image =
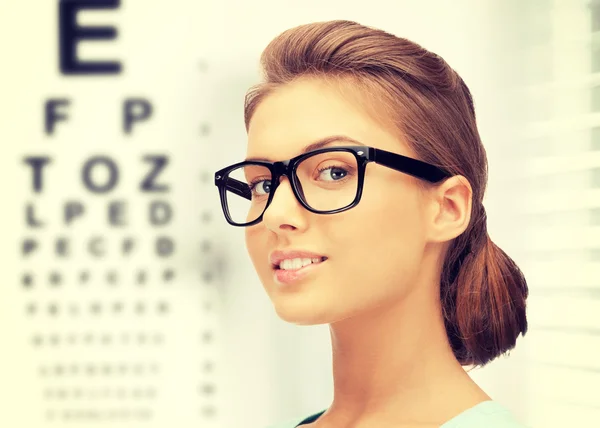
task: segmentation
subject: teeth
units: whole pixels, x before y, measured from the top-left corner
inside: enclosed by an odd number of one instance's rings
[[[320,263],[322,259],[318,257],[316,258],[305,258],[285,259],[280,263],[279,268],[285,270],[296,270],[308,265],[312,263]]]

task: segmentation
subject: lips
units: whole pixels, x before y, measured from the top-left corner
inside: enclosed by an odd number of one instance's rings
[[[322,263],[311,264],[296,270],[275,269],[273,272],[275,281],[278,286],[278,290],[284,291],[285,290],[290,290],[297,289],[294,285],[299,285],[303,283],[308,279],[312,277],[314,280],[315,276],[323,269],[322,265],[326,262],[320,262]]]
[[[322,260],[327,260],[326,256],[314,252],[303,250],[287,250],[283,251],[276,251],[272,253],[269,258],[269,261],[274,269],[279,269],[279,265],[283,260],[287,259],[304,258],[308,258],[312,259],[314,258],[318,258]]]

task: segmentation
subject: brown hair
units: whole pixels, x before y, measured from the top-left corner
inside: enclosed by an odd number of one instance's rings
[[[278,87],[301,77],[315,77],[357,89],[366,103],[387,113],[379,117],[389,121],[420,159],[438,166],[455,175],[463,175],[473,188],[471,221],[466,230],[450,244],[444,261],[440,289],[444,319],[449,342],[457,359],[461,364],[482,366],[514,347],[519,334],[527,332],[526,303],[528,288],[522,272],[510,257],[490,240],[486,227],[486,214],[482,202],[487,182],[487,157],[477,129],[473,101],[469,89],[459,75],[439,56],[413,42],[378,29],[344,19],[303,25],[287,30],[274,39],[260,56],[265,81],[249,89],[245,99],[244,118],[247,131],[254,111],[262,99]]]

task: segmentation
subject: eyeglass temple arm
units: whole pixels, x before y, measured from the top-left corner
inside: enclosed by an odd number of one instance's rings
[[[232,178],[228,177],[225,184],[226,189],[246,199],[251,200],[252,198],[252,194],[248,184]]]
[[[435,166],[419,160],[406,157],[399,154],[390,152],[380,149],[375,149],[375,161],[393,169],[397,170],[434,183],[441,181],[441,180],[450,176],[450,174]]]

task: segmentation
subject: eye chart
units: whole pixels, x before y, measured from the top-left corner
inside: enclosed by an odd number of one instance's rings
[[[19,71],[2,115],[5,129],[18,130],[3,141],[5,151],[3,181],[8,186],[3,209],[3,257],[2,334],[4,338],[0,426],[226,426],[227,410],[223,402],[224,377],[229,376],[222,359],[223,239],[217,239],[221,213],[212,173],[223,161],[218,154],[228,142],[243,143],[243,134],[232,138],[222,123],[237,117],[237,132],[243,132],[242,109],[233,116],[223,112],[218,100],[227,98],[223,69],[227,55],[218,58],[218,46],[207,43],[211,28],[200,7],[188,7],[195,20],[175,6],[169,10],[164,3],[109,0],[45,2],[35,16],[21,8],[17,11],[34,36],[10,47]]]

